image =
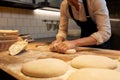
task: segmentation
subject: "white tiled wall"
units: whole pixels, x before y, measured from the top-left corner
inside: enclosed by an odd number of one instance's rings
[[[20,1],[25,2],[32,3],[32,0],[17,0]]]
[[[59,20],[60,13],[58,12],[54,12],[39,10],[36,11],[34,10],[21,9],[17,8],[4,7],[0,7],[0,29],[17,29],[19,30],[19,34],[28,34],[32,35],[33,38],[40,38],[51,37],[55,37],[55,36],[57,32],[57,30],[54,31],[54,30],[47,31],[47,28],[45,22],[42,21],[45,20]],[[70,20],[71,21],[69,25],[69,28],[72,29],[78,29],[78,28],[74,22]]]

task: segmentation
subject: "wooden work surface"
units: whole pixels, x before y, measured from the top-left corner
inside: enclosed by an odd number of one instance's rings
[[[74,54],[63,54],[59,53],[51,52],[47,49],[48,44],[47,43],[39,42],[32,42],[31,44],[30,42],[26,50],[27,51],[24,51],[19,54],[15,56],[13,56],[9,55],[9,51],[6,51],[0,52],[0,67],[1,69],[9,74],[19,80],[48,80],[46,79],[34,78],[26,76],[25,75],[21,73],[21,68],[22,64],[26,62],[35,60],[39,59],[48,58],[56,58],[61,59],[67,62],[68,61],[69,61],[75,57],[81,55],[85,54],[85,55],[89,54],[98,55],[106,56],[114,59],[118,59],[120,56],[120,51],[114,50],[101,49],[91,48],[79,47],[77,48],[77,52]],[[58,79],[54,78],[56,79],[48,79],[51,80],[61,80],[63,79]],[[43,46],[45,48],[44,50],[40,48]]]

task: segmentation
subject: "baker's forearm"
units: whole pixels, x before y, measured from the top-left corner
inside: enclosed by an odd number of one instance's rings
[[[90,36],[91,37],[79,38],[81,39],[72,40],[72,44],[73,43],[77,46],[85,46],[96,45],[97,42],[95,38],[94,40],[94,38]]]
[[[60,41],[64,41],[65,39],[65,38],[61,36],[57,36],[56,39],[56,40]]]
[[[59,40],[64,41],[66,39],[67,35],[66,31],[59,30],[57,35],[56,36],[56,40]]]

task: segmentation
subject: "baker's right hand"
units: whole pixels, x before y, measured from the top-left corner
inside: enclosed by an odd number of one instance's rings
[[[53,52],[57,51],[57,47],[61,42],[62,44],[62,40],[56,40],[52,42],[49,46],[50,51],[55,51]]]

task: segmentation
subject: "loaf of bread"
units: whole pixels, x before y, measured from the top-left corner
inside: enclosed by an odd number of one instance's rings
[[[0,30],[0,40],[13,40],[17,39],[19,34],[18,31],[19,30]]]
[[[1,34],[14,35],[18,35],[18,30],[0,30],[0,36]]]
[[[10,46],[18,40],[18,34],[19,36],[18,31],[19,30],[0,30],[0,51],[4,51],[8,50]]]
[[[24,41],[18,41],[10,46],[9,49],[9,54],[11,55],[15,55],[19,53],[25,49],[27,47],[28,43],[25,39]]]

